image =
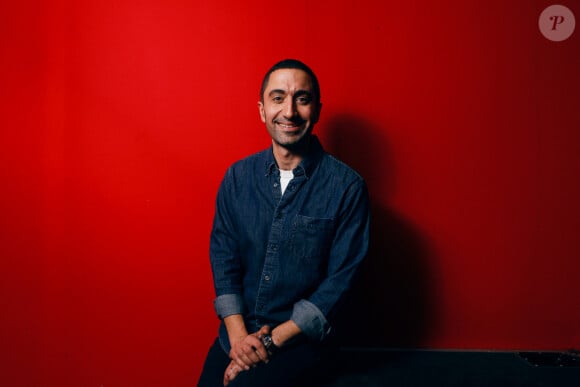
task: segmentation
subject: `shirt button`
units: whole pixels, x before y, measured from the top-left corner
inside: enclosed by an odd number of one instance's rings
[[[270,281],[270,277],[271,276],[267,275],[263,278],[267,281]]]
[[[278,187],[278,183],[274,183],[273,186],[273,187],[277,188]]]

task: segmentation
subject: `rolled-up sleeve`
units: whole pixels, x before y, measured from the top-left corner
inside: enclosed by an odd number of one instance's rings
[[[244,313],[244,304],[243,300],[241,296],[237,294],[225,294],[217,297],[214,301],[214,307],[218,318],[222,319],[231,315]]]
[[[290,319],[298,326],[304,335],[313,340],[317,341],[321,341],[331,332],[331,327],[323,313],[312,303],[306,300],[301,300],[294,305],[292,314]]]

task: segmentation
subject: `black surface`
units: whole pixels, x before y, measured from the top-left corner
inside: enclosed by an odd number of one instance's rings
[[[336,379],[329,386],[334,387],[367,386],[498,386],[517,386],[548,387],[571,386],[580,387],[580,367],[564,365],[560,362],[544,361],[548,359],[560,359],[577,356],[573,354],[545,352],[540,353],[443,351],[408,350],[342,349],[337,364]]]

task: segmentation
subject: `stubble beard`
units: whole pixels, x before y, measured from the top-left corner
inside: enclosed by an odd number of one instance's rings
[[[273,136],[273,141],[279,146],[287,150],[292,153],[298,154],[302,154],[306,152],[310,143],[311,136],[313,128],[312,126],[306,129],[306,130],[300,138],[294,141],[291,140],[287,141],[280,141]]]

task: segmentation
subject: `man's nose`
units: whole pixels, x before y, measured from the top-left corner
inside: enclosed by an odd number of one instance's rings
[[[291,118],[295,116],[296,114],[296,105],[294,100],[289,98],[287,102],[285,104],[283,113],[286,118]]]

